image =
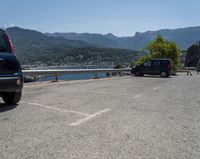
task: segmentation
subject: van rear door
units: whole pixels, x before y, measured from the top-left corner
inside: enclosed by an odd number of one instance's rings
[[[19,62],[18,61],[15,55],[14,54],[2,53],[1,51],[0,56],[0,77],[5,76],[10,76],[21,75]]]
[[[21,74],[20,70],[20,66],[18,61],[16,57],[13,53],[13,46],[11,42],[9,37],[5,31],[1,30],[0,31],[0,77],[9,76],[14,76],[18,74]]]

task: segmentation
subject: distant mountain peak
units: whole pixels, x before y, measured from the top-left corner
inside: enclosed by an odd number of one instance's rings
[[[111,33],[107,33],[109,34],[105,34],[104,36],[110,39],[115,40],[119,38],[120,37],[118,37]]]
[[[31,32],[29,31],[34,32],[40,33],[43,34],[40,32],[35,30],[27,29],[16,26],[12,27],[9,27],[5,30],[9,30],[22,31],[28,31]]]
[[[115,36],[115,35],[111,33],[108,33],[103,36]]]
[[[35,30],[20,28],[22,27],[13,26],[15,27],[10,27],[5,30],[12,33],[15,33],[16,35],[16,33],[30,36],[30,34],[33,34],[34,36],[38,35],[36,36],[44,36],[43,33],[40,32]]]

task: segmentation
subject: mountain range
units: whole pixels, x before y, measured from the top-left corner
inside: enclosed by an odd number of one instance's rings
[[[198,27],[192,27],[176,29],[164,29],[156,31],[148,31],[143,33],[137,32],[136,32],[134,36],[126,37],[120,37],[116,36],[111,33],[106,34],[104,35],[100,34],[80,33],[58,33],[60,32],[52,33],[46,33],[46,35],[53,37],[61,37],[70,40],[77,40],[88,43],[108,48],[119,48],[135,50],[140,50],[144,48],[149,42],[155,39],[157,35],[159,35],[163,36],[167,40],[176,42],[179,47],[183,50],[185,50],[194,43],[200,40],[200,26],[196,26]]]
[[[110,33],[104,35],[100,34],[82,33],[43,33],[33,30],[25,29],[17,27],[6,28],[6,30],[11,37],[13,42],[16,49],[16,53],[20,60],[22,64],[39,63],[44,63],[49,65],[60,64],[65,64],[69,65],[74,64],[98,64],[105,63],[109,64],[122,63],[130,63],[137,58],[137,55],[141,55],[144,53],[140,50],[146,46],[150,41],[154,40],[157,35],[161,35],[167,40],[176,42],[181,49],[185,50],[194,43],[200,40],[200,27],[193,27],[177,29],[166,29],[155,31],[149,31],[142,33],[136,32],[135,36],[125,37],[119,37],[114,35]]]
[[[118,63],[131,63],[135,59],[136,55],[140,53],[139,51],[127,50],[128,49],[107,48],[103,48],[95,44],[91,44],[80,40],[69,40],[62,37],[54,37],[48,36],[40,32],[33,30],[25,29],[17,27],[10,28],[5,29],[11,37],[13,43],[15,47],[15,52],[19,59],[22,64],[34,64],[34,63],[38,65],[42,64],[51,65],[68,65],[81,64],[90,65],[107,64],[112,65]]]

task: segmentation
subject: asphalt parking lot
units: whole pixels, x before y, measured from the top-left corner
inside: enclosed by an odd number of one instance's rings
[[[34,83],[25,85],[22,100],[17,106],[5,106],[0,99],[0,159],[94,159],[99,158],[103,159],[108,158],[118,159],[151,158],[186,158],[195,159],[200,158],[200,75],[187,76],[183,74],[169,78],[149,77],[124,77],[94,80],[59,82],[55,83],[49,82]]]

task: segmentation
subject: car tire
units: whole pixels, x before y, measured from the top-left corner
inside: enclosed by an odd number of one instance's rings
[[[5,103],[9,105],[15,105],[16,104],[20,101],[22,93],[21,91],[19,92],[15,92],[3,93],[2,97]]]
[[[160,74],[161,77],[168,77],[168,75],[166,71],[161,71]]]

